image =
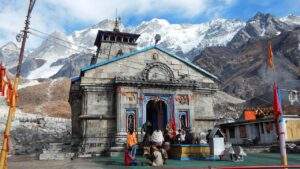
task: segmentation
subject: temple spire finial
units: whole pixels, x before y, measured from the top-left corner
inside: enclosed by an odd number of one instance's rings
[[[116,14],[115,23],[113,31],[120,32],[119,26],[120,24],[121,19],[122,18],[118,17],[117,8],[116,10]]]

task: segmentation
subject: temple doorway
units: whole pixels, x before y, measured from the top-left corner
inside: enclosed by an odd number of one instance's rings
[[[162,130],[163,130],[166,128],[167,122],[167,105],[164,101],[160,100],[149,100],[146,107],[146,120],[151,122],[154,131],[157,127],[158,128]]]

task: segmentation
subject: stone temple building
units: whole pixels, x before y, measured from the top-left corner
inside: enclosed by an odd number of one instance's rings
[[[175,119],[177,129],[181,128],[190,127],[194,133],[199,133],[213,127],[215,120],[212,97],[214,93],[218,90],[218,78],[203,69],[180,57],[175,55],[156,45],[143,48],[144,49],[137,49],[136,41],[140,35],[121,32],[116,28],[112,31],[99,31],[94,44],[98,47],[97,54],[91,59],[91,64],[85,67],[81,68],[80,76],[72,79],[69,102],[72,110],[72,134],[73,138],[85,153],[101,153],[122,146],[126,141],[126,137],[127,131],[131,128],[140,133],[142,125],[147,121],[151,122],[153,126],[158,127],[163,129],[171,119]],[[138,140],[142,139],[140,134],[138,134]]]

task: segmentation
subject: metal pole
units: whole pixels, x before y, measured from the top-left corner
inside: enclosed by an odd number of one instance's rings
[[[25,26],[23,31],[23,38],[20,51],[18,62],[16,75],[14,80],[11,98],[9,98],[11,101],[9,106],[9,110],[6,125],[3,136],[3,143],[1,151],[0,162],[0,169],[7,169],[7,159],[9,151],[9,140],[11,125],[13,119],[15,114],[16,106],[18,85],[20,77],[21,67],[22,62],[23,60],[25,47],[28,31],[29,30],[30,18],[31,13],[36,0],[30,0],[29,6],[25,22]]]

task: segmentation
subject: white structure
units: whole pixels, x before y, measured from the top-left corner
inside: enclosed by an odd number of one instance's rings
[[[222,124],[220,125],[225,134],[226,141],[228,141],[233,144],[238,145],[269,145],[278,141],[277,138],[277,133],[275,124],[273,118],[269,116],[269,118],[258,119],[251,121],[244,121],[246,120]],[[284,119],[286,122],[286,142],[296,142],[300,141],[299,133],[297,130],[300,126],[300,116],[284,115]]]

